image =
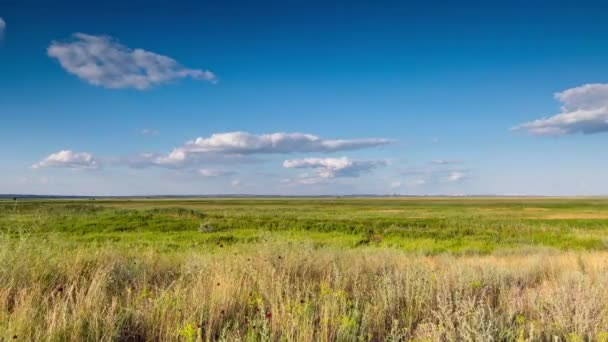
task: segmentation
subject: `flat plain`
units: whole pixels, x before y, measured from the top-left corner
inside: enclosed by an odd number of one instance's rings
[[[312,341],[560,340],[567,341],[608,341],[608,198],[325,198],[253,198],[22,200],[0,200],[0,340],[99,340]]]

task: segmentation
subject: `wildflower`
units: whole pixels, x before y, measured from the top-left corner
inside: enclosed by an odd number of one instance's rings
[[[272,317],[272,315],[270,311],[266,312],[265,316],[267,319],[271,319]]]

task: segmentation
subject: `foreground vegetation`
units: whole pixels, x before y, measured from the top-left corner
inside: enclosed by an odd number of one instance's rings
[[[183,340],[226,341],[360,341],[515,340],[608,341],[608,200],[598,199],[268,199],[260,200],[212,199],[206,200],[3,201],[0,205],[0,340],[105,341]]]

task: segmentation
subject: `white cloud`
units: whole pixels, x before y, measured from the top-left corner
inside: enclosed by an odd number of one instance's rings
[[[185,165],[198,163],[206,158],[237,158],[257,154],[282,154],[312,152],[330,152],[360,149],[379,146],[391,143],[389,139],[376,138],[360,139],[347,139],[327,140],[311,134],[295,133],[276,133],[257,135],[244,132],[230,132],[226,133],[217,133],[207,137],[200,137],[174,149],[168,155],[153,155],[141,156],[136,164],[140,166],[153,165],[171,167],[177,167]]]
[[[427,180],[423,179],[408,179],[410,180],[400,181],[395,181],[390,184],[391,189],[397,189],[402,187],[406,187],[411,188],[420,186],[425,185],[427,184]]]
[[[85,152],[74,152],[70,150],[64,150],[51,154],[39,162],[31,166],[35,168],[56,167],[78,169],[98,169],[100,165],[97,159],[92,154]]]
[[[455,183],[463,181],[468,178],[469,169],[463,168],[455,168],[450,166],[454,164],[462,164],[462,161],[454,160],[436,160],[429,162],[429,166],[418,167],[414,167],[401,170],[401,174],[408,179],[399,183],[403,186],[413,187],[417,186],[438,184],[445,183]]]
[[[281,180],[282,185],[289,186],[287,187],[292,187],[304,185],[326,185],[330,183],[330,179],[320,177],[314,174],[302,173],[293,178],[286,178]]]
[[[411,179],[413,180],[409,180],[405,181],[405,185],[408,187],[414,187],[421,186],[427,184],[427,180],[421,179]]]
[[[389,139],[380,139],[376,138],[368,139],[338,140],[324,140],[315,135],[299,133],[277,133],[256,135],[245,132],[230,132],[226,133],[217,133],[205,138],[200,137],[186,144],[185,149],[191,152],[213,152],[233,154],[278,153],[307,152],[328,152],[358,149],[382,145],[389,143]]]
[[[393,189],[399,188],[403,186],[403,183],[400,181],[393,181],[392,183],[391,181],[390,187]]]
[[[46,51],[49,56],[57,59],[65,70],[94,85],[117,89],[126,88],[144,89],[182,78],[188,78],[217,82],[217,79],[213,72],[206,70],[185,68],[172,58],[141,49],[132,49],[121,44],[110,36],[98,36],[79,33],[75,33],[71,41],[63,42],[53,41]]]
[[[235,173],[233,172],[224,170],[214,169],[202,168],[204,169],[199,169],[198,172],[201,176],[206,177],[219,177],[232,175]]]
[[[455,171],[454,172],[450,172],[447,176],[446,180],[449,182],[457,182],[462,181],[466,177],[465,173],[461,172]]]
[[[608,84],[588,84],[569,89],[554,95],[562,104],[560,113],[552,116],[524,123],[513,128],[513,130],[525,130],[534,135],[566,135],[579,133],[590,134],[608,131]]]
[[[283,167],[288,168],[311,168],[315,170],[317,176],[321,178],[350,177],[358,177],[361,173],[370,171],[379,166],[383,166],[388,164],[384,161],[353,160],[344,156],[340,158],[309,158],[288,160],[284,160]]]
[[[6,29],[6,23],[3,18],[0,17],[0,40],[4,38],[5,31]]]
[[[239,180],[235,180],[231,181],[231,186],[234,187],[240,187],[242,184],[243,183]]]

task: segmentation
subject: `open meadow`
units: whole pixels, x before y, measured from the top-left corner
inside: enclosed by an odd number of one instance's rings
[[[608,199],[598,198],[253,198],[153,199],[0,200],[0,340],[33,341],[133,341],[166,340],[197,341],[529,341],[608,341]]]

